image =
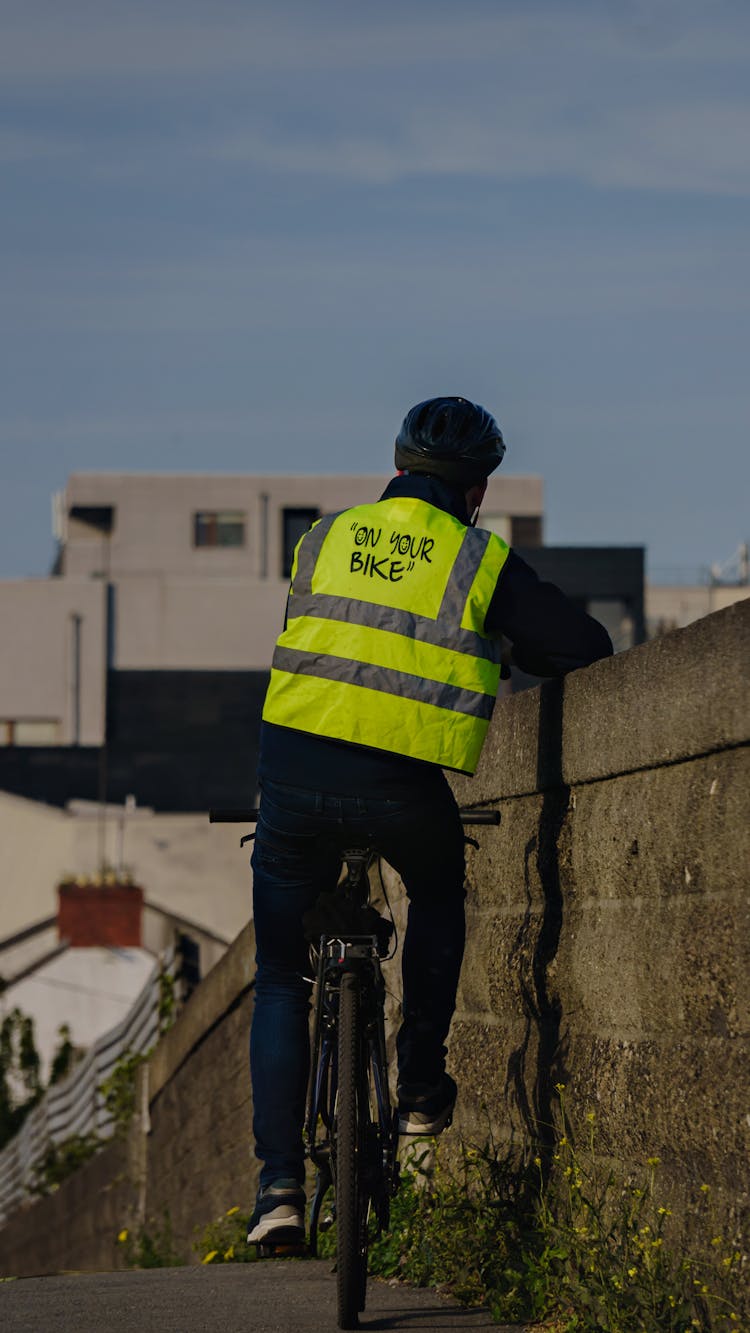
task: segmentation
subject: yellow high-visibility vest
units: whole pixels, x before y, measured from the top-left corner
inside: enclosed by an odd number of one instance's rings
[[[483,622],[509,547],[496,534],[470,527],[424,500],[400,496],[321,518],[303,537],[295,550],[286,626],[276,645],[262,718],[273,724],[407,756],[473,774],[492,715],[500,678],[499,641],[486,637]]]

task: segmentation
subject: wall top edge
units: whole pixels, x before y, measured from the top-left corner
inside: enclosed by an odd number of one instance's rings
[[[460,800],[466,804],[524,795],[558,786],[578,784],[674,763],[745,744],[750,740],[750,686],[746,664],[750,658],[750,600],[743,601],[648,643],[502,701],[497,708],[475,778],[456,777],[452,783]]]

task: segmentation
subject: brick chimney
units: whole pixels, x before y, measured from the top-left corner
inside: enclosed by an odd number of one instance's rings
[[[100,887],[73,883],[59,885],[58,936],[74,947],[141,947],[142,939],[141,925],[144,894],[142,888],[129,884],[113,884]]]

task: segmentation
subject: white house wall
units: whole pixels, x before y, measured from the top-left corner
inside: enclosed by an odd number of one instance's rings
[[[104,828],[105,860],[115,866],[122,859],[151,902],[230,940],[246,923],[251,913],[251,880],[248,847],[241,851],[238,840],[245,829],[230,825],[209,825],[207,815],[157,814],[143,810],[125,818],[122,807],[107,807]],[[94,875],[100,864],[100,814],[96,805],[80,803],[76,815],[0,791],[0,941],[58,912],[57,887],[65,873]],[[29,945],[0,957],[0,975],[11,976],[30,960]],[[40,943],[46,951],[53,942],[45,936]],[[43,951],[35,945],[31,953]]]
[[[113,949],[94,947],[69,949],[5,991],[0,1002],[0,1008],[5,1014],[15,1007],[34,1019],[36,1048],[41,1058],[43,1079],[48,1077],[51,1057],[59,1043],[58,1029],[63,1022],[69,1024],[73,1044],[86,1048],[125,1017],[145,984],[154,966],[154,956],[141,949]]]
[[[63,811],[0,791],[0,845],[2,852],[0,859],[0,940],[5,938],[57,912],[56,886],[62,874],[74,869],[74,832],[71,819]],[[6,961],[0,956],[0,974],[6,974]]]
[[[120,856],[136,882],[143,887],[146,899],[227,939],[233,939],[251,916],[251,874],[249,865],[250,845],[240,850],[239,839],[248,830],[236,825],[210,825],[206,814],[157,814],[144,810],[127,817],[121,807],[108,806],[106,812],[105,835],[106,858],[111,865],[119,865]],[[81,812],[73,820],[75,866],[88,875],[96,871],[98,858],[99,818],[96,806],[79,803]]]

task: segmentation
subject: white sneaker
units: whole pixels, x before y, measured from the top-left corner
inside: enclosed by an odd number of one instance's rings
[[[247,1243],[294,1244],[305,1242],[305,1225],[304,1214],[306,1199],[304,1191],[296,1180],[285,1179],[276,1181],[259,1191],[254,1212],[248,1222]]]
[[[431,1136],[440,1134],[451,1123],[457,1095],[457,1085],[449,1075],[444,1074],[439,1084],[432,1087],[424,1085],[398,1085],[399,1112],[398,1131],[399,1135],[420,1135]]]

